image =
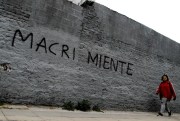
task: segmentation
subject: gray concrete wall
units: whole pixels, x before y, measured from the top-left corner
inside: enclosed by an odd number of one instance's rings
[[[180,56],[178,56],[180,52],[180,45],[164,36],[145,26],[127,17],[96,3],[92,4],[85,4],[81,7],[65,0],[0,0],[0,63],[9,63],[12,68],[10,72],[0,70],[0,100],[11,103],[20,104],[51,105],[62,105],[64,101],[70,100],[76,102],[84,99],[88,99],[94,104],[99,104],[103,109],[114,110],[129,110],[152,111],[158,111],[160,105],[158,96],[155,95],[155,90],[161,81],[160,79],[163,74],[167,73],[174,85],[177,95],[177,101],[173,103],[172,107],[175,112],[180,112],[179,105],[180,107]]]

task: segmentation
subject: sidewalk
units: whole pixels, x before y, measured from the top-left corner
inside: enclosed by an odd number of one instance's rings
[[[28,106],[8,105],[4,105],[4,106],[0,108],[0,121],[180,121],[180,114],[174,114],[170,117],[167,116],[167,114],[164,116],[163,117],[155,115],[158,113],[137,112],[132,112],[112,111],[105,111],[104,113],[100,112],[87,112],[73,111],[69,111],[63,110],[60,108],[42,107]]]

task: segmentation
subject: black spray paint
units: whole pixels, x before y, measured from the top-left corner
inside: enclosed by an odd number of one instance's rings
[[[28,40],[30,38],[31,43],[30,44],[30,48],[33,49],[33,46],[37,46],[34,48],[36,48],[35,50],[36,52],[40,51],[44,52],[43,51],[46,53],[50,53],[54,55],[57,55],[57,53],[60,53],[62,58],[63,57],[70,59],[68,58],[73,58],[71,59],[75,60],[75,48],[73,48],[73,52],[71,53],[73,53],[72,57],[68,54],[70,53],[69,50],[70,52],[69,46],[65,44],[61,45],[59,43],[55,42],[56,43],[52,43],[49,45],[47,45],[47,41],[45,37],[44,37],[35,45],[33,45],[34,43],[33,33],[28,34],[25,38],[20,30],[16,30],[14,34],[12,42],[12,46],[15,46],[15,42],[17,38],[17,36],[19,36],[21,41],[24,42]],[[61,48],[59,52],[54,51],[53,48],[56,47]]]
[[[58,52],[61,56],[62,57],[74,60],[76,59],[76,50],[74,47],[73,50],[70,50],[69,46],[66,44],[60,45],[60,44],[56,42],[49,45],[47,44],[46,39],[44,36],[35,46],[34,43],[33,33],[29,33],[25,38],[20,30],[16,30],[13,37],[12,42],[12,46],[15,46],[15,41],[17,36],[19,35],[21,41],[24,42],[28,40],[30,37],[30,47],[32,50],[34,45],[36,49],[35,50],[36,52],[42,50],[40,51],[46,53],[50,53],[56,56]],[[131,63],[125,62],[120,60],[114,59],[106,55],[96,54],[93,57],[91,53],[92,52],[88,52],[87,57],[87,62],[88,64],[92,63],[99,68],[104,68],[102,69],[118,72],[120,72],[120,74],[124,74],[125,73],[128,75],[132,76],[132,72],[133,72],[132,68],[133,64]],[[56,47],[61,48],[59,52],[57,50],[52,49]],[[73,53],[72,54],[70,57],[69,53]]]
[[[133,64],[131,63],[126,62],[111,58],[110,57],[105,55],[105,56],[98,54],[94,54],[94,56],[92,56],[91,52],[88,52],[88,57],[87,62],[88,64],[91,63],[95,64],[97,67],[102,68],[107,70],[116,71],[114,72],[120,71],[121,74],[127,73],[125,74],[132,76],[132,70],[133,72],[132,68]]]

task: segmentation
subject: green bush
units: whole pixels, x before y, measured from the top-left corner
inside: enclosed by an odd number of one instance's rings
[[[90,111],[91,109],[91,105],[90,101],[86,100],[82,100],[81,102],[78,102],[77,106],[76,104],[76,109],[82,111]]]
[[[102,112],[99,106],[100,105],[94,105],[92,109],[93,111]]]
[[[0,102],[0,106],[4,105],[4,104],[1,100]]]
[[[0,106],[2,106],[4,104],[0,102]]]
[[[62,108],[63,109],[71,111],[74,111],[75,109],[74,103],[70,101],[66,102],[65,101],[63,105]]]

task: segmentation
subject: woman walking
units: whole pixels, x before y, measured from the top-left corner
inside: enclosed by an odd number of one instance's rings
[[[171,99],[176,100],[176,94],[175,92],[172,84],[169,80],[169,79],[168,75],[164,74],[162,77],[162,81],[157,89],[156,93],[157,95],[159,94],[161,102],[161,106],[160,111],[158,114],[158,115],[163,116],[163,114],[165,110],[167,111],[169,116],[171,116],[171,109],[170,111],[169,106]]]

